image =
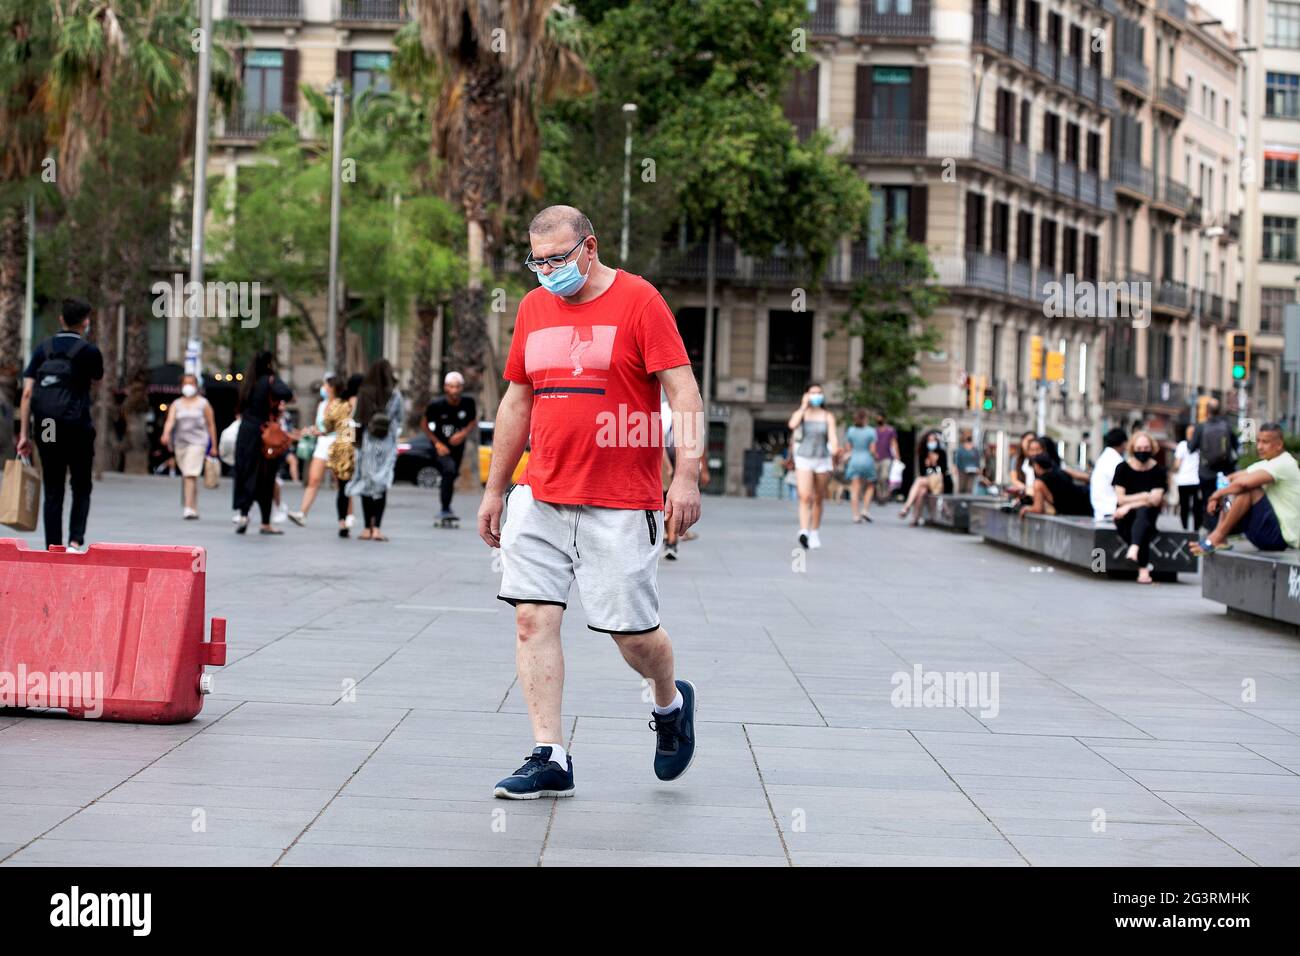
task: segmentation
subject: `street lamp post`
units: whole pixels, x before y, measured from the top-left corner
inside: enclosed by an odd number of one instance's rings
[[[1200,304],[1205,282],[1205,257],[1201,254],[1202,250],[1198,249],[1199,271],[1198,282],[1193,294],[1192,363],[1189,392],[1190,420],[1195,423],[1198,393],[1201,386],[1200,380],[1201,352],[1200,346],[1201,316]],[[1220,226],[1210,226],[1196,230],[1201,240],[1218,238],[1225,230]]]
[[[620,263],[626,269],[629,255],[631,158],[632,148],[632,126],[637,107],[636,103],[625,103],[622,108],[626,122],[624,168],[622,206],[622,224],[620,248]]]
[[[326,357],[326,374],[333,374],[337,368],[338,272],[339,240],[339,226],[341,203],[341,156],[343,140],[344,107],[343,103],[344,85],[340,78],[336,78],[327,85],[325,93],[333,98],[333,125],[328,285]]]
[[[196,109],[190,274],[191,289],[201,289],[204,281],[204,261],[209,110],[212,27],[212,0],[198,0],[200,20],[200,39]],[[184,371],[197,376],[201,368],[201,323],[203,307],[196,303],[206,303],[206,296],[199,294],[185,297],[186,302],[196,302],[190,309]]]

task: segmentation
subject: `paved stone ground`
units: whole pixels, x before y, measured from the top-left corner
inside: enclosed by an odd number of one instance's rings
[[[779,501],[707,499],[699,540],[682,546],[683,561],[661,566],[664,622],[675,640],[679,670],[700,688],[699,758],[678,784],[656,781],[642,687],[605,637],[587,630],[575,595],[564,629],[569,668],[565,712],[579,788],[575,799],[514,804],[490,798],[491,784],[520,764],[533,742],[514,674],[511,610],[496,600],[492,555],[471,530],[432,530],[433,493],[396,488],[386,518],[391,544],[337,540],[327,498],[308,527],[277,539],[233,535],[227,489],[205,493],[203,522],[181,522],[174,480],[114,477],[97,486],[89,531],[93,540],[197,544],[209,548],[208,613],[228,617],[231,658],[198,720],[176,727],[94,724],[52,715],[0,716],[0,861],[5,865],[639,864],[1268,865],[1300,863],[1300,637],[1233,620],[1199,596],[1198,581],[1144,588],[1060,569],[941,530],[907,529],[883,508],[872,526],[851,526],[846,506],[830,508],[822,548],[792,572],[793,505]],[[996,672],[1000,687],[996,717],[976,706],[893,707],[892,674],[923,670]],[[1256,701],[1242,702],[1244,680],[1254,681]],[[459,499],[459,512],[472,516],[477,499]],[[344,682],[355,681],[355,702],[345,701]]]

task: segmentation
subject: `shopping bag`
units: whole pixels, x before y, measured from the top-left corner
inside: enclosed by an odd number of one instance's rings
[[[221,468],[220,463],[216,458],[210,457],[205,457],[203,472],[203,483],[205,488],[213,489],[218,487],[221,474]]]
[[[236,419],[221,432],[218,443],[218,453],[221,460],[229,466],[233,467],[235,463],[236,446],[240,427],[240,420]]]
[[[41,481],[41,473],[28,462],[17,458],[5,462],[2,485],[0,485],[0,523],[19,531],[30,532],[36,530],[39,518]]]

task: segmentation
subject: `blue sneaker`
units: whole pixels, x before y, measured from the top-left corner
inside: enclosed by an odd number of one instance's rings
[[[558,762],[551,760],[552,747],[537,747],[531,753],[525,764],[508,777],[498,782],[494,790],[494,797],[521,800],[536,799],[544,797],[568,797],[573,795],[575,788],[571,756],[567,759],[568,769],[561,768]]]
[[[675,683],[683,698],[683,705],[668,715],[653,714],[649,725],[658,735],[653,769],[660,780],[670,781],[681,777],[691,766],[695,753],[694,721],[696,701],[696,693],[693,683],[679,679]]]

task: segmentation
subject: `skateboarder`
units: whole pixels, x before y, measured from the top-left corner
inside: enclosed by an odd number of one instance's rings
[[[438,520],[442,526],[453,526],[458,520],[451,507],[455,481],[460,471],[467,437],[478,427],[477,409],[474,399],[463,395],[464,377],[459,371],[449,371],[444,378],[443,395],[430,402],[425,410],[423,427],[433,443],[436,455],[435,464],[442,476],[440,490],[441,510]]]
[[[678,779],[690,766],[695,752],[695,689],[689,681],[675,679],[672,643],[660,624],[656,569],[665,521],[680,535],[700,517],[699,448],[678,447],[674,477],[665,502],[661,495],[659,413],[661,384],[675,413],[703,419],[701,397],[674,317],[655,288],[642,278],[601,264],[590,220],[571,206],[544,209],[529,226],[531,251],[525,263],[542,285],[521,302],[504,375],[510,383],[496,416],[492,466],[478,516],[478,531],[491,548],[500,548],[504,572],[498,597],[515,607],[519,680],[532,722],[535,747],[521,767],[496,785],[494,795],[515,800],[574,794],[574,775],[560,719],[564,670],[560,628],[572,583],[577,580],[589,629],[610,635],[627,662],[653,685],[654,773],[662,780]],[[598,439],[599,422],[612,415],[656,423],[652,428],[627,432],[643,438],[611,443]],[[531,433],[531,453],[524,475],[506,496],[510,478]]]

